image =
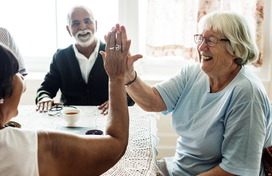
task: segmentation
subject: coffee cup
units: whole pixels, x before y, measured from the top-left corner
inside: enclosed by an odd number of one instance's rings
[[[68,124],[68,126],[72,126],[79,120],[80,116],[80,111],[79,109],[69,108],[68,109],[64,109],[62,112],[63,116],[63,118]]]

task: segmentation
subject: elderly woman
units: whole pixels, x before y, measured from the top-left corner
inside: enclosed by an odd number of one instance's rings
[[[15,56],[4,46],[0,45],[0,150],[1,148],[0,157],[1,162],[0,167],[0,175],[44,176],[61,175],[70,176],[82,175],[99,175],[106,171],[116,163],[122,156],[125,152],[128,141],[129,120],[124,80],[126,65],[126,58],[130,45],[130,41],[125,43],[124,51],[120,50],[117,54],[108,49],[115,46],[115,31],[108,35],[107,47],[106,48],[107,56],[104,58],[105,68],[109,77],[109,102],[110,106],[108,118],[107,128],[104,136],[79,136],[67,133],[44,131],[39,131],[20,129],[4,126],[12,117],[17,116],[18,112],[17,108],[20,100],[21,95],[25,90],[25,84],[24,77],[18,73],[18,63]],[[120,32],[117,36],[117,44],[121,45]],[[121,67],[112,67],[113,63],[118,63]]]
[[[194,37],[199,55],[199,62],[187,66],[183,68],[171,78],[158,84],[153,87],[148,86],[139,78],[134,70],[133,64],[137,59],[128,58],[127,68],[125,80],[127,86],[126,90],[136,103],[142,108],[147,111],[161,112],[162,111],[166,114],[172,112],[172,125],[177,134],[180,136],[177,141],[177,147],[175,155],[173,159],[167,159],[166,165],[169,173],[165,173],[174,176],[186,176],[197,175],[202,176],[206,175],[213,176],[238,175],[249,176],[264,175],[262,160],[263,147],[272,146],[271,135],[271,112],[270,101],[261,82],[257,76],[253,74],[251,70],[244,65],[254,61],[258,58],[258,50],[246,21],[242,16],[232,12],[221,12],[217,11],[203,17],[200,21],[198,26],[199,32]],[[126,35],[124,35],[123,40],[126,40]]]

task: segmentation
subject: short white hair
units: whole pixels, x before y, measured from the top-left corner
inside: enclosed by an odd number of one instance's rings
[[[95,21],[94,15],[92,11],[92,10],[87,7],[78,5],[79,6],[75,6],[68,12],[67,17],[67,24],[70,28],[71,22],[71,15],[74,10],[79,8],[84,9],[89,13],[92,20]]]
[[[237,57],[235,60],[236,64],[243,65],[253,62],[257,60],[259,56],[259,51],[250,29],[248,23],[244,17],[234,12],[230,11],[216,11],[203,16],[200,20],[198,24],[198,29],[200,33],[204,30],[212,30],[224,36],[231,41],[226,43],[226,47],[227,51],[232,55],[236,55]]]

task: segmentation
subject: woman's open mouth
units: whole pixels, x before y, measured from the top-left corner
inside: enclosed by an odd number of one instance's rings
[[[208,61],[213,59],[213,57],[206,56],[202,56],[202,58],[204,61]]]

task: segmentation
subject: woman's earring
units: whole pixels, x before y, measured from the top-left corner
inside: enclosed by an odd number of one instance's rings
[[[0,104],[3,104],[4,103],[4,99],[2,99],[4,98],[0,99]]]

